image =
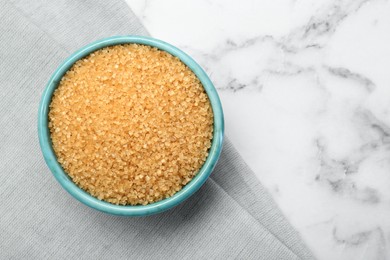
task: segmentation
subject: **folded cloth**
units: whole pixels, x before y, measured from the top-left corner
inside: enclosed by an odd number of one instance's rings
[[[46,166],[40,151],[37,135],[37,113],[40,96],[49,78],[59,64],[71,53],[89,42],[109,36],[135,34],[147,36],[147,32],[124,2],[112,0],[87,0],[81,1],[61,0],[57,1],[41,0],[0,0],[0,143],[0,259],[219,259],[313,259],[312,255],[296,232],[285,219],[270,196],[241,158],[230,142],[226,139],[220,160],[212,176],[199,191],[184,203],[164,213],[147,217],[131,218],[111,216],[86,207],[67,194],[57,183]]]

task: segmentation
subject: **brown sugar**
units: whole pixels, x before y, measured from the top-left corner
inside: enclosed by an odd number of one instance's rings
[[[190,69],[177,58],[168,53],[149,46],[133,44],[111,46],[101,49],[78,61],[66,72],[54,94],[50,105],[49,118],[49,126],[53,147],[59,162],[65,171],[78,186],[97,198],[114,204],[127,205],[147,204],[167,198],[175,194],[195,176],[206,160],[211,143],[213,131],[213,114],[209,100],[200,81]]]

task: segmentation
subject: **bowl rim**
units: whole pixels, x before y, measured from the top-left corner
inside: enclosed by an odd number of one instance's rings
[[[114,215],[127,216],[146,216],[162,212],[176,206],[194,194],[204,183],[210,175],[216,164],[221,152],[222,148],[224,133],[224,119],[222,107],[217,91],[209,78],[202,68],[187,54],[169,43],[150,37],[134,35],[124,35],[122,36],[114,36],[93,42],[83,47],[71,55],[58,67],[49,80],[43,92],[39,106],[38,117],[38,134],[40,147],[46,163],[56,179],[64,189],[79,201],[88,206],[100,211]],[[99,200],[77,186],[64,171],[59,163],[53,150],[48,125],[48,117],[49,107],[53,93],[63,76],[76,61],[101,48],[114,45],[126,44],[128,43],[134,43],[151,46],[167,52],[177,57],[191,69],[201,82],[209,98],[214,115],[213,134],[212,144],[206,161],[196,176],[178,192],[171,197],[146,205],[116,205],[103,201]]]

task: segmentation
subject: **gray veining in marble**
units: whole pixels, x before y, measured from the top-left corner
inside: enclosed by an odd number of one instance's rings
[[[289,0],[263,1],[243,0],[187,1],[175,0],[157,1],[126,0],[154,36],[175,44],[193,56],[206,70],[219,90],[225,111],[227,132],[235,145],[262,182],[272,194],[285,214],[296,228],[319,259],[390,259],[390,27],[390,2],[385,0]]]

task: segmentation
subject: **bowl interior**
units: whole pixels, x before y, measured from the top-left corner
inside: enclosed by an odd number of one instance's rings
[[[207,75],[199,65],[189,56],[175,47],[162,41],[153,38],[140,36],[116,36],[97,41],[86,46],[76,52],[63,62],[57,69],[50,79],[43,93],[39,108],[38,121],[38,132],[40,145],[45,161],[55,177],[65,190],[78,200],[87,205],[98,210],[115,215],[130,216],[143,216],[158,213],[169,209],[177,205],[186,199],[199,189],[207,179],[213,170],[221,152],[222,148],[224,129],[224,123],[222,107],[216,90]],[[178,192],[171,197],[157,202],[146,205],[126,206],[112,204],[98,199],[92,196],[77,186],[64,171],[58,162],[52,146],[48,124],[48,117],[49,107],[53,93],[66,71],[78,60],[97,50],[112,45],[125,44],[128,43],[137,43],[152,46],[168,52],[177,57],[191,69],[200,80],[209,98],[212,108],[214,116],[213,137],[211,147],[206,161],[196,176]]]

